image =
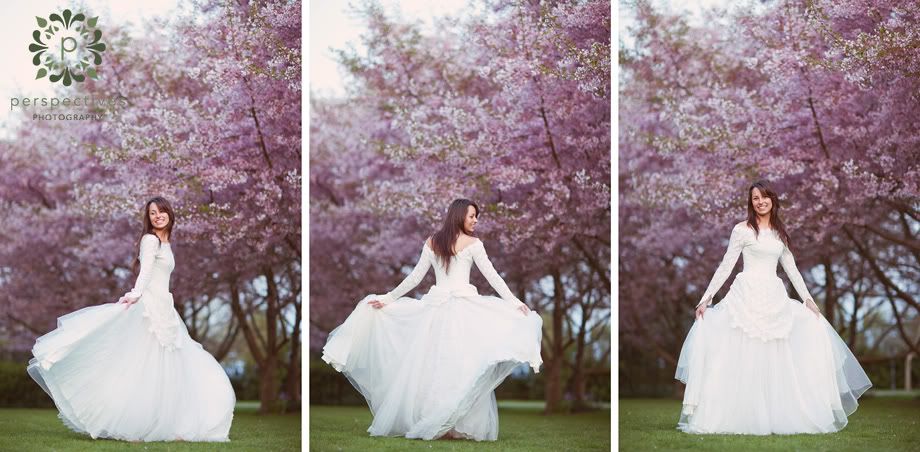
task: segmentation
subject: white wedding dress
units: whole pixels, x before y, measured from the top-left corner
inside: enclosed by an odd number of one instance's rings
[[[743,255],[743,271],[736,276],[726,296],[693,324],[682,347],[675,377],[686,385],[678,429],[689,433],[780,434],[833,432],[842,429],[858,406],[857,399],[872,385],[854,356],[827,320],[811,311],[803,304],[789,298],[783,283],[775,274],[778,260],[802,300],[811,298],[790,252],[772,229],[761,230],[758,238],[745,221],[734,226],[727,251],[700,303],[710,301],[730,274],[739,256]]]
[[[111,303],[88,307],[60,317],[57,329],[37,339],[27,371],[30,375],[53,399],[63,423],[72,430],[98,438],[109,438],[133,441],[227,441],[235,403],[235,396],[226,373],[216,360],[188,335],[187,329],[175,309],[169,287],[170,274],[174,267],[174,260],[169,243],[160,244],[156,236],[149,234],[142,238],[140,246],[140,269],[134,289],[124,296],[139,301],[131,305]]]
[[[370,295],[361,300],[346,320],[330,333],[321,358],[344,374],[358,391],[364,396],[373,415],[373,421],[367,431],[373,436],[401,436],[431,440],[446,435],[478,440],[497,440],[498,420],[494,390],[520,363],[527,363],[537,373],[542,362],[541,356],[542,318],[532,311],[525,315],[518,309],[520,302],[511,292],[491,264],[481,241],[477,240],[452,257],[448,272],[426,242],[416,266],[399,286],[385,295]],[[474,263],[501,297],[481,296],[469,281],[471,268]],[[417,285],[433,265],[437,283],[419,300],[401,297]],[[366,304],[375,298],[388,304],[379,310]]]

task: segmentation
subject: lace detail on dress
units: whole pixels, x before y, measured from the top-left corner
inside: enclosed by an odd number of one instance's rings
[[[746,333],[749,337],[766,341],[787,338],[790,332],[793,324],[794,314],[793,310],[794,306],[786,297],[778,298],[777,295],[785,293],[785,288],[780,279],[774,278],[746,275],[743,271],[737,275],[728,293],[721,303],[729,314],[730,324],[733,328],[739,328]]]
[[[157,306],[143,302],[144,308],[143,316],[149,321],[148,330],[154,334],[162,346],[168,351],[173,351],[181,347],[179,339],[178,341],[181,322],[173,307],[171,293],[166,298],[170,301],[169,306]],[[163,303],[163,300],[158,300],[159,303]]]
[[[731,327],[739,328],[750,337],[765,341],[786,338],[791,330],[794,316],[795,301],[789,298],[785,286],[776,274],[777,262],[781,263],[797,291],[803,298],[810,297],[795,264],[791,254],[773,230],[765,229],[756,234],[742,221],[734,226],[727,250],[700,303],[710,301],[730,274],[739,256],[743,256],[744,270],[736,276],[727,295],[720,303],[728,313]]]

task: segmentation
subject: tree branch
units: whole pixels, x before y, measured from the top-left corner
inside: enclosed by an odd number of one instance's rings
[[[920,310],[920,303],[909,294],[905,292],[892,281],[889,278],[881,268],[879,268],[875,260],[867,250],[856,239],[847,226],[843,226],[843,231],[855,245],[858,254],[864,258],[879,280],[884,284],[886,288],[890,288],[903,300],[908,303],[916,309]]]

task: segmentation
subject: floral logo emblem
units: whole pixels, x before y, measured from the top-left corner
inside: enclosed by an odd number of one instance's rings
[[[101,42],[102,32],[96,28],[98,16],[87,20],[84,14],[80,13],[73,15],[69,9],[65,9],[61,15],[54,13],[47,18],[36,17],[39,29],[33,31],[32,35],[34,42],[29,45],[29,51],[34,53],[33,64],[40,67],[36,75],[36,80],[50,74],[49,79],[53,84],[61,80],[63,85],[69,86],[74,82],[83,82],[86,77],[97,79],[97,66],[102,63],[102,54],[106,49],[106,45]]]

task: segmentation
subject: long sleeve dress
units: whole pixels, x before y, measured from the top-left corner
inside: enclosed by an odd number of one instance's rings
[[[134,441],[227,441],[235,403],[235,396],[226,373],[217,361],[191,337],[174,307],[168,281],[175,264],[170,244],[162,243],[154,234],[146,234],[140,242],[140,269],[134,288],[124,296],[128,299],[137,300],[136,304],[110,303],[84,308],[58,318],[56,329],[37,339],[26,371],[52,398],[59,412],[59,417],[68,428],[95,438],[109,438]]]
[[[525,315],[517,308],[521,303],[512,293],[491,264],[481,241],[477,240],[453,256],[447,271],[427,243],[423,246],[417,265],[395,289],[384,295],[370,295],[361,300],[346,320],[329,334],[321,358],[347,377],[354,387],[364,396],[373,415],[373,421],[367,431],[373,436],[400,436],[429,440],[438,438],[448,433],[479,441],[498,439],[498,419],[494,390],[520,363],[527,363],[537,373],[541,364],[540,345],[542,334],[542,318],[532,311]],[[501,298],[480,295],[468,279],[474,263]],[[419,300],[402,296],[419,284],[428,270],[433,267],[437,283]],[[387,304],[379,310],[367,303],[375,298]]]
[[[852,353],[825,318],[812,312],[803,304],[789,298],[785,286],[775,272],[779,262],[803,301],[811,298],[789,250],[772,229],[761,230],[758,235],[743,221],[734,226],[726,252],[699,304],[712,302],[714,296],[731,273],[739,257],[743,256],[744,269],[734,279],[726,296],[716,305],[706,309],[702,319],[696,319],[685,340],[679,358],[675,377],[686,385],[678,429],[690,433],[781,434],[835,432],[846,426],[848,417],[857,409],[857,400],[872,384]]]

